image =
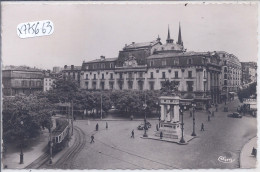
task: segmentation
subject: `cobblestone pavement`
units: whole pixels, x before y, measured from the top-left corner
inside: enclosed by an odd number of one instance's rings
[[[246,116],[241,119],[231,118],[227,117],[228,112],[223,112],[223,108],[219,108],[219,112],[215,112],[215,116],[211,118],[211,121],[207,122],[207,113],[203,111],[196,111],[196,133],[198,137],[194,139],[187,145],[180,145],[172,143],[146,139],[141,139],[143,131],[136,130],[141,121],[108,121],[108,129],[105,128],[106,124],[105,118],[103,121],[91,121],[90,124],[85,120],[75,122],[75,125],[79,127],[86,133],[88,142],[75,160],[73,166],[76,169],[165,169],[186,168],[190,169],[207,168],[229,168],[227,169],[239,168],[239,154],[244,144],[251,138],[257,135],[257,123],[256,118]],[[189,117],[189,112],[185,112],[184,117],[184,131],[187,135],[192,133],[192,118]],[[147,120],[152,123],[152,128],[148,130],[148,135],[154,134],[158,120]],[[90,144],[90,139],[91,133],[95,133],[94,130],[98,122],[100,130],[95,134],[95,143]],[[230,111],[235,111],[238,104],[238,99],[228,104]],[[218,161],[219,157],[225,157],[233,159],[231,163],[225,163]],[[200,126],[202,122],[204,123],[205,131],[200,131]],[[130,138],[133,128],[135,131],[135,138]]]

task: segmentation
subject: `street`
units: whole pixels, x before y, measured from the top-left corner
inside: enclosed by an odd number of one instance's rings
[[[73,169],[164,169],[187,168],[185,169],[226,168],[230,169],[239,168],[239,154],[244,144],[251,138],[257,135],[257,119],[250,116],[244,116],[242,119],[226,117],[228,113],[235,111],[239,103],[236,98],[233,102],[228,103],[229,111],[223,113],[223,105],[219,105],[219,111],[215,112],[215,116],[208,122],[207,113],[204,111],[196,111],[196,131],[197,137],[195,138],[186,145],[180,145],[172,143],[140,138],[144,131],[137,130],[137,126],[144,122],[127,120],[121,121],[108,121],[108,129],[106,129],[106,121],[90,121],[89,126],[86,120],[79,120],[75,121],[75,125],[83,130],[87,137],[87,142],[82,150],[74,160]],[[185,134],[192,134],[192,118],[189,117],[189,111],[184,113],[184,130]],[[147,132],[149,136],[154,134],[158,120],[147,120],[153,125]],[[229,157],[234,160],[230,163],[224,163],[217,160],[221,156]],[[90,144],[90,137],[93,133],[95,138],[95,143]],[[133,128],[135,131],[135,138],[130,138]],[[202,121],[204,124],[205,131],[200,131]],[[94,131],[97,123],[99,124],[99,132]]]

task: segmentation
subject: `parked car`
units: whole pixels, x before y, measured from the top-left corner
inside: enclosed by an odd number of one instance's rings
[[[139,130],[144,130],[144,124],[140,124],[137,128]]]
[[[241,116],[238,112],[235,112],[231,114],[228,114],[228,117],[237,118],[242,118],[242,114]]]
[[[137,128],[139,129],[137,130],[144,130],[145,125],[144,124],[140,124]],[[151,126],[150,122],[146,122],[147,129],[150,128],[151,128]]]

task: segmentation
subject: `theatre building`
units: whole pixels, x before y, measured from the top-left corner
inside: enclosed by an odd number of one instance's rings
[[[3,91],[3,95],[6,96],[14,96],[20,94],[30,95],[43,90],[43,73],[41,70],[24,66],[6,66],[2,71]]]
[[[219,79],[221,71],[219,56],[215,53],[186,52],[184,48],[181,33],[181,28],[179,27],[178,41],[175,44],[173,38],[171,40],[169,28],[167,39],[165,44],[162,44],[159,37],[154,41],[142,43],[133,43],[124,47],[119,53],[118,58],[106,58],[103,56],[99,59],[87,62],[83,62],[81,72],[81,88],[91,90],[95,90],[97,89],[104,90],[160,90],[164,81],[168,80],[177,87],[176,93],[180,95],[183,101],[196,101],[197,105],[205,109],[205,103],[210,102],[215,103],[220,101],[219,96]]]

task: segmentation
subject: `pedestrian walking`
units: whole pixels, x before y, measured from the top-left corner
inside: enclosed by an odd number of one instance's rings
[[[91,142],[89,143],[93,143],[94,141],[94,135],[91,135]]]
[[[132,130],[131,134],[131,138],[134,138],[134,130]]]
[[[164,138],[163,137],[163,132],[161,130],[160,135],[160,139]]]
[[[99,126],[97,122],[96,127],[96,131],[98,131]]]
[[[106,121],[106,129],[108,129],[108,123]]]
[[[202,122],[201,127],[201,131],[204,131],[204,124]]]
[[[212,117],[214,117],[214,111],[212,111]]]
[[[156,126],[156,130],[159,131],[159,127],[157,123]]]

